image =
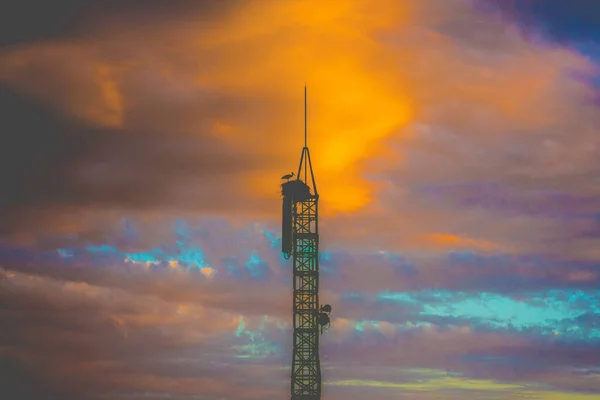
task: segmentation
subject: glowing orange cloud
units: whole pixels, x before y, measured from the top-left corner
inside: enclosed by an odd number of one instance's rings
[[[152,32],[122,28],[118,37],[108,34],[93,42],[72,44],[62,42],[30,46],[4,56],[8,66],[2,69],[0,77],[49,100],[68,110],[70,114],[107,127],[135,129],[137,122],[128,117],[131,104],[148,101],[151,96],[180,96],[184,91],[214,93],[233,99],[243,98],[249,110],[253,102],[258,111],[253,115],[226,112],[221,116],[205,114],[203,118],[212,119],[210,133],[237,148],[290,160],[288,168],[295,168],[302,144],[302,86],[307,82],[309,89],[309,142],[324,201],[321,212],[354,211],[370,202],[373,188],[360,174],[359,162],[378,153],[378,144],[410,121],[415,111],[407,80],[399,73],[397,55],[394,50],[379,41],[376,35],[392,28],[397,29],[410,21],[414,6],[410,2],[380,1],[376,9],[366,0],[320,2],[293,0],[284,2],[252,1],[234,9],[218,24],[188,26],[160,25]],[[270,197],[281,173],[279,169],[242,177],[246,191],[260,197]],[[65,81],[73,90],[58,93],[30,83],[22,70],[31,67],[45,70],[46,79]],[[127,56],[107,57],[116,42],[132,49]],[[190,120],[193,125],[178,130],[188,132],[205,132],[200,123]],[[168,93],[148,94],[159,85],[168,85]],[[140,83],[144,73],[152,74],[152,80]],[[153,54],[153,63],[144,62],[148,53]],[[160,45],[169,42],[168,52]],[[158,117],[147,115],[149,121]]]
[[[93,40],[39,44],[1,54],[0,78],[94,124],[143,132],[155,130],[172,134],[207,136],[220,141],[235,154],[250,153],[267,161],[260,171],[237,172],[218,184],[235,188],[246,211],[251,209],[250,200],[262,205],[280,200],[277,188],[280,176],[296,168],[303,143],[303,84],[308,84],[308,118],[309,144],[322,201],[321,215],[356,212],[373,203],[381,186],[365,178],[365,162],[375,160],[387,166],[401,162],[396,153],[382,157],[390,139],[404,144],[409,134],[401,129],[416,120],[462,132],[480,131],[482,116],[473,111],[478,107],[491,110],[495,122],[486,124],[479,140],[497,140],[507,133],[525,129],[540,129],[554,124],[558,97],[547,95],[566,68],[581,65],[581,60],[564,50],[541,50],[500,27],[490,35],[517,50],[518,56],[498,59],[479,57],[457,45],[452,31],[445,36],[432,27],[444,22],[444,15],[471,15],[467,6],[457,1],[448,11],[444,2],[380,0],[375,8],[372,1],[358,0],[320,2],[299,0],[277,1],[248,1],[222,15],[217,23],[160,22],[148,30],[122,25],[118,30],[110,26]],[[435,168],[427,164],[413,175],[423,176]],[[466,106],[454,112],[456,104]],[[39,71],[40,78],[29,79]]]
[[[258,96],[268,95],[281,99],[288,109],[284,111],[276,105],[266,117],[273,120],[273,127],[280,127],[281,132],[269,132],[273,136],[280,135],[286,138],[278,142],[289,147],[281,150],[296,164],[302,142],[302,84],[307,81],[309,102],[308,115],[309,145],[311,149],[319,186],[324,192],[324,212],[355,211],[370,201],[372,187],[360,177],[357,163],[373,155],[379,142],[410,121],[414,111],[408,91],[408,87],[395,67],[395,57],[391,50],[380,44],[373,36],[381,30],[404,23],[410,18],[411,8],[407,3],[381,2],[378,8],[371,8],[368,1],[325,2],[316,7],[314,2],[298,1],[276,2],[256,1],[232,15],[231,20],[198,39],[197,46],[201,51],[210,53],[219,68],[203,70],[198,74],[197,81],[201,86],[237,93],[241,91]],[[272,182],[276,171],[251,178],[251,186],[267,193],[272,191]]]

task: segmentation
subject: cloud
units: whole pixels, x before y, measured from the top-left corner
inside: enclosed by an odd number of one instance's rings
[[[45,383],[38,385],[50,395],[79,398],[87,393],[114,393],[117,397],[144,392],[156,394],[167,393],[185,398],[201,391],[206,396],[241,396],[245,398],[257,398],[261,395],[283,393],[287,385],[291,333],[285,316],[243,316],[199,302],[166,301],[154,295],[135,293],[118,289],[37,277],[21,273],[10,273],[2,284],[3,320],[10,328],[2,332],[3,353],[10,362],[8,371],[28,380],[38,379]],[[597,363],[597,357],[583,341],[563,342],[554,338],[541,342],[535,338],[508,333],[474,330],[467,327],[446,327],[430,323],[391,323],[340,318],[336,316],[331,329],[322,339],[322,357],[325,367],[333,361],[342,370],[326,369],[328,389],[335,393],[336,383],[357,379],[385,379],[386,373],[377,373],[382,368],[402,369],[426,368],[440,370],[438,379],[425,371],[405,371],[379,386],[397,390],[399,395],[412,394],[415,379],[424,379],[422,390],[434,391],[452,387],[463,390],[482,389],[482,395],[491,395],[495,388],[521,386],[535,394],[532,381],[552,383],[553,370],[561,368],[563,378],[560,385],[565,391],[578,387],[565,377],[583,382],[579,374],[567,370],[574,364],[589,368]],[[598,385],[591,379],[587,387],[595,391]],[[45,337],[43,344],[36,338],[42,329]],[[365,389],[371,386],[367,382],[356,382]],[[152,348],[152,356],[148,357],[147,348]]]
[[[0,261],[6,270],[110,287],[157,296],[165,300],[185,302],[193,301],[239,313],[263,314],[268,310],[271,315],[286,316],[289,310],[286,305],[290,300],[288,289],[291,284],[291,261],[282,258],[279,240],[269,226],[255,223],[235,224],[223,219],[206,218],[193,221],[180,220],[139,221],[125,220],[111,228],[106,239],[69,234],[20,246],[4,245],[0,250]],[[456,302],[464,300],[463,295],[477,300],[477,293],[486,293],[494,300],[514,302],[515,306],[525,299],[568,293],[578,296],[583,292],[593,297],[598,278],[594,263],[554,260],[538,255],[514,255],[499,253],[482,253],[460,250],[437,252],[423,251],[408,253],[325,250],[320,253],[323,298],[339,310],[342,318],[355,318],[364,313],[383,316],[372,299],[385,293],[412,295],[416,293],[464,293],[451,301]],[[396,313],[394,321],[399,322],[398,318],[411,318],[396,311],[387,310]],[[438,303],[437,296],[424,301]],[[244,287],[244,296],[239,295],[239,287]],[[559,303],[568,299],[561,294]]]
[[[1,182],[4,189],[0,198],[4,216],[7,221],[3,226],[4,233],[18,232],[35,233],[47,225],[60,231],[60,225],[81,226],[83,221],[76,210],[79,206],[90,212],[85,218],[92,216],[94,227],[112,209],[141,211],[161,207],[185,209],[196,209],[198,204],[207,209],[239,209],[231,185],[213,193],[204,193],[206,187],[214,187],[233,172],[260,168],[265,162],[251,155],[235,155],[214,142],[182,138],[176,139],[165,133],[148,134],[108,131],[62,120],[54,116],[43,106],[32,105],[30,101],[4,90],[3,102],[9,118],[5,121],[11,128],[4,137]],[[197,187],[189,187],[184,184],[189,179],[195,180]],[[98,208],[102,216],[93,217]],[[222,196],[228,190],[232,196]]]
[[[568,234],[582,230],[590,221],[578,220],[565,230],[564,211],[549,195],[570,196],[572,203],[590,210],[597,206],[598,188],[594,183],[596,134],[600,125],[591,99],[594,90],[575,77],[595,72],[589,60],[568,48],[529,42],[517,26],[493,14],[478,13],[469,2],[385,2],[365,14],[366,1],[326,5],[316,13],[310,3],[293,1],[274,5],[258,0],[238,8],[229,3],[214,11],[222,24],[208,24],[210,14],[194,13],[202,24],[180,19],[180,14],[148,14],[158,22],[150,29],[105,11],[83,39],[31,44],[3,52],[2,81],[97,129],[93,146],[83,147],[74,162],[76,172],[55,171],[66,196],[83,186],[85,198],[54,201],[54,217],[73,221],[68,212],[76,207],[144,212],[234,213],[275,220],[276,183],[287,160],[296,160],[302,139],[302,82],[309,81],[309,121],[310,143],[322,200],[321,212],[340,228],[328,236],[339,242],[375,246],[351,225],[359,215],[364,232],[389,231],[389,224],[403,227],[402,231],[375,237],[380,247],[419,246],[423,235],[444,234],[467,237],[517,251],[524,248],[547,251]],[[481,192],[465,195],[464,187],[498,187],[491,201]],[[442,186],[457,188],[424,200],[424,189]],[[576,254],[585,245],[572,240],[560,253]],[[77,131],[76,139],[85,140],[91,136]]]
[[[194,304],[169,303],[150,295],[138,296],[121,290],[30,276],[25,274],[12,274],[3,284],[3,323],[14,327],[2,333],[3,352],[9,362],[8,368],[23,379],[41,379],[45,382],[41,386],[50,396],[62,394],[68,398],[87,398],[92,392],[109,394],[117,391],[121,397],[128,393],[161,392],[172,390],[183,396],[191,396],[201,388],[205,395],[216,394],[225,395],[234,388],[223,381],[223,367],[219,367],[219,362],[232,362],[234,354],[224,357],[198,359],[197,355],[215,355],[224,349],[220,343],[224,335],[232,339],[241,317]],[[40,342],[37,338],[38,330],[44,330],[44,341]],[[152,357],[148,357],[147,348],[152,348]],[[185,373],[182,368],[186,363],[190,369]],[[27,366],[23,372],[20,366]]]
[[[72,42],[66,40],[47,44],[35,44],[5,53],[2,77],[4,81],[36,97],[52,103],[68,115],[79,117],[92,124],[138,132],[167,131],[171,139],[185,140],[181,135],[212,139],[225,146],[252,153],[266,160],[279,161],[296,154],[280,132],[297,130],[300,139],[301,118],[289,118],[295,114],[301,115],[301,99],[295,108],[292,101],[301,93],[297,79],[311,81],[310,108],[334,111],[317,118],[311,117],[311,131],[319,132],[319,140],[313,141],[315,164],[323,171],[321,181],[331,187],[328,201],[342,209],[353,209],[364,204],[368,191],[364,185],[337,182],[332,177],[344,172],[353,161],[363,158],[363,150],[406,122],[409,115],[406,96],[394,93],[386,79],[396,79],[391,71],[370,64],[388,51],[369,40],[370,32],[393,23],[388,10],[406,20],[408,6],[389,6],[368,19],[357,18],[357,12],[366,5],[360,2],[322,7],[316,16],[308,3],[294,2],[275,6],[265,2],[254,2],[245,9],[231,9],[227,24],[194,28],[171,20],[150,30],[135,28],[111,21],[110,28],[119,27],[119,35],[102,34],[101,38]],[[255,195],[266,196],[265,178],[276,173],[271,166],[267,173],[247,177]],[[327,53],[329,48],[341,45],[361,53],[341,52],[339,58]],[[327,22],[341,21],[341,30],[323,28]],[[324,148],[338,148],[339,156],[324,155]],[[311,59],[324,56],[323,61],[306,70]],[[366,36],[356,35],[355,28],[363,22]],[[337,105],[325,94],[338,92]],[[278,33],[286,24],[292,27],[282,36]],[[244,60],[243,75],[238,72],[240,59]],[[144,61],[150,56],[158,61],[151,64]],[[278,18],[266,18],[269,13],[277,14]],[[61,88],[66,86],[74,88],[66,93]],[[357,191],[355,195],[346,196],[348,190]],[[348,179],[359,179],[355,171]],[[147,149],[147,145],[139,143],[140,150]],[[352,121],[353,113],[361,120]]]
[[[45,41],[16,40],[20,44],[0,49],[1,105],[6,114],[0,162],[2,236],[0,259],[1,342],[2,366],[16,397],[70,399],[104,395],[114,399],[159,397],[264,399],[288,393],[291,352],[291,262],[280,256],[279,176],[295,167],[302,142],[302,83],[308,82],[308,136],[321,198],[321,301],[333,305],[331,329],[320,338],[327,397],[428,398],[441,393],[448,398],[590,397],[576,389],[598,394],[597,314],[598,140],[597,90],[588,80],[598,71],[593,59],[566,45],[532,40],[515,21],[479,9],[473,1],[382,1],[376,6],[360,0],[315,5],[311,2],[195,2],[166,7],[153,0],[145,7],[114,2],[96,3],[79,25]]]

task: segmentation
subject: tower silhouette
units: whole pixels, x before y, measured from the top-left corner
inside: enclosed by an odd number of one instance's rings
[[[321,398],[321,372],[319,356],[319,333],[328,328],[330,321],[329,314],[332,310],[330,305],[319,306],[319,272],[318,193],[307,142],[307,99],[305,85],[304,92],[304,143],[295,180],[289,180],[282,184],[283,205],[282,216],[282,252],[286,259],[293,258],[293,356],[291,372],[291,400],[316,400]],[[309,186],[309,173],[311,181]]]

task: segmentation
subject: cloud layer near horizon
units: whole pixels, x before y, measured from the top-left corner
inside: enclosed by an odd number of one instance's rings
[[[9,129],[0,164],[1,195],[0,308],[0,352],[10,391],[29,398],[146,398],[259,399],[285,396],[289,386],[291,265],[280,256],[278,177],[295,168],[302,143],[302,83],[309,83],[309,140],[322,202],[322,297],[333,306],[333,327],[321,339],[327,400],[362,395],[376,399],[487,398],[591,399],[600,393],[598,233],[600,198],[598,149],[600,125],[594,76],[599,72],[594,59],[570,46],[543,39],[476,1],[379,1],[358,1],[320,2],[229,1],[216,8],[201,2],[164,11],[153,1],[144,9],[91,11],[68,36],[0,48],[0,80]]]

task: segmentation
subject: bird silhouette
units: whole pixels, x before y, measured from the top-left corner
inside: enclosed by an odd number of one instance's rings
[[[282,177],[281,179],[287,179],[289,182],[289,178],[290,179],[294,176],[294,172],[291,173],[283,176]]]

